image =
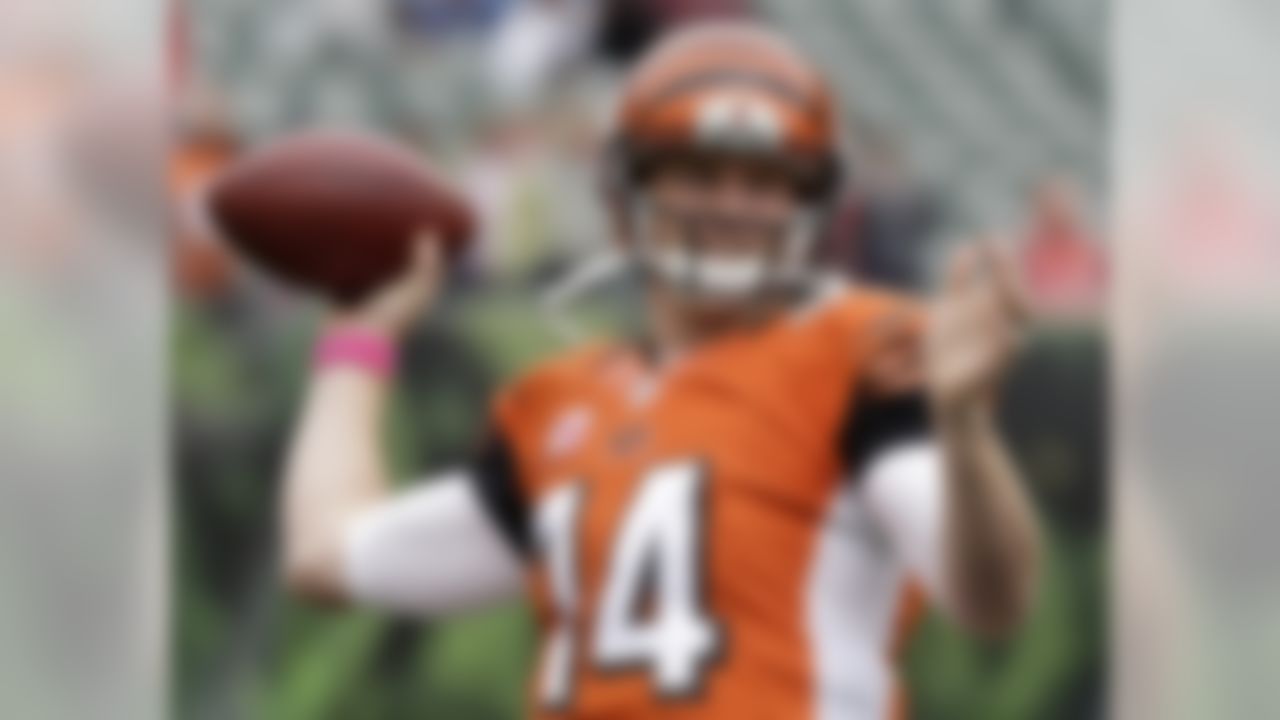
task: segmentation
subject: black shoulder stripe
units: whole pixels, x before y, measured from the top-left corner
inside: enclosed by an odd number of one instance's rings
[[[516,551],[524,558],[528,555],[531,543],[527,508],[520,490],[514,456],[507,442],[498,432],[490,432],[472,465],[472,477],[481,500],[490,515]]]
[[[840,432],[839,442],[844,468],[856,475],[865,469],[865,465],[880,451],[890,446],[927,437],[930,432],[930,414],[927,401],[923,393],[912,393],[884,398],[861,398],[856,401]]]

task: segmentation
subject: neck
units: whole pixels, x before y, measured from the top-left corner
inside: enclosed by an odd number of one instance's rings
[[[712,303],[692,302],[660,292],[653,292],[650,299],[650,338],[654,353],[661,361],[685,354],[705,343],[726,335],[758,326],[777,314],[779,306],[769,303]]]

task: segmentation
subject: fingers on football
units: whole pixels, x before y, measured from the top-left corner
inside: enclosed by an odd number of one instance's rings
[[[379,294],[373,304],[394,307],[393,313],[397,315],[407,313],[409,308],[417,308],[428,302],[434,295],[442,276],[444,262],[441,251],[441,245],[434,236],[427,234],[415,239],[410,255],[409,262],[400,275],[387,285]]]
[[[443,265],[443,242],[435,231],[422,231],[415,238],[412,252],[411,265],[411,271],[415,274],[436,278],[440,273]]]

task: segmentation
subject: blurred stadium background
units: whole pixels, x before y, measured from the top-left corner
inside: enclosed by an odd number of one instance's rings
[[[710,16],[755,15],[788,31],[828,69],[848,112],[845,133],[854,176],[822,251],[830,266],[860,277],[923,292],[947,247],[978,232],[997,233],[1018,254],[1030,292],[1046,316],[1007,392],[1006,419],[1050,531],[1051,551],[1039,608],[1021,635],[997,647],[977,644],[931,620],[905,650],[916,718],[944,720],[1073,720],[1103,716],[1105,691],[1105,367],[1099,314],[1107,280],[1105,240],[1095,232],[1105,185],[1107,4],[1099,0],[259,0],[188,0],[173,13],[174,151],[171,178],[176,251],[172,381],[178,478],[173,715],[190,719],[267,718],[274,720],[441,718],[483,720],[519,717],[533,636],[524,607],[510,607],[442,625],[309,610],[285,598],[277,581],[274,530],[276,475],[305,372],[319,306],[260,277],[228,257],[198,213],[200,188],[222,165],[249,146],[301,127],[336,125],[373,128],[397,136],[452,173],[480,210],[484,234],[438,316],[423,326],[407,350],[402,395],[392,424],[394,457],[405,477],[467,454],[490,388],[561,342],[534,300],[608,235],[595,190],[595,150],[607,126],[609,101],[628,60],[666,28]],[[605,326],[617,315],[603,305],[587,309]]]

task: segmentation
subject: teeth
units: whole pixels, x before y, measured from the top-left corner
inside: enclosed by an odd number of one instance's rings
[[[704,257],[696,259],[688,253],[675,250],[658,253],[655,259],[655,267],[667,281],[677,285],[691,284],[695,292],[708,295],[729,297],[748,295],[759,291],[764,285],[767,275],[767,264],[763,258],[749,257]]]

